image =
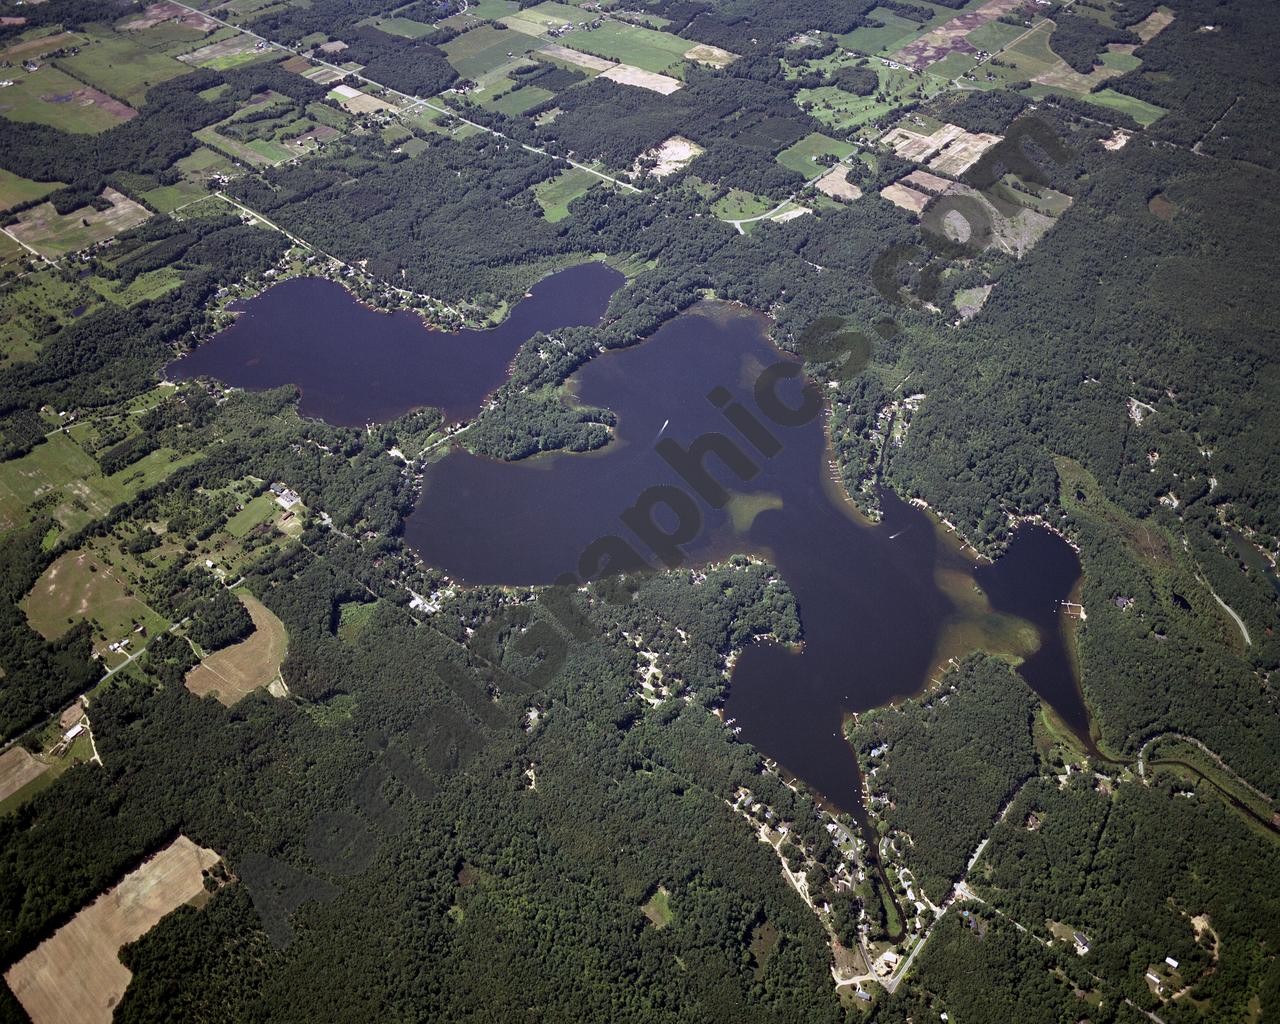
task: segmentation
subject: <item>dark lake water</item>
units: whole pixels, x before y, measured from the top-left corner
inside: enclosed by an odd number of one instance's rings
[[[343,288],[319,277],[287,280],[242,304],[236,323],[165,369],[173,381],[207,375],[237,387],[259,390],[293,383],[301,389],[300,413],[348,427],[392,419],[412,409],[427,406],[442,408],[451,423],[476,415],[485,397],[500,384],[521,344],[535,333],[597,323],[625,277],[602,263],[588,263],[553,274],[537,284],[502,324],[489,330],[431,331],[411,312],[382,313],[361,304]]]
[[[750,742],[846,811],[861,813],[857,764],[841,733],[844,716],[917,692],[946,659],[979,646],[1027,654],[1020,670],[1029,683],[1079,735],[1088,736],[1088,722],[1064,641],[1060,606],[1080,576],[1073,549],[1046,529],[1022,528],[999,563],[982,566],[940,530],[934,518],[885,491],[882,522],[862,521],[830,479],[823,415],[788,416],[804,403],[799,372],[778,376],[773,405],[756,389],[761,378],[798,367],[769,343],[765,317],[730,305],[709,302],[669,322],[644,344],[592,359],[569,383],[579,400],[617,413],[616,440],[600,452],[499,463],[456,450],[427,469],[419,507],[406,523],[406,538],[426,559],[465,583],[545,584],[567,574],[596,575],[593,541],[628,547],[655,566],[663,532],[686,531],[667,555],[693,567],[737,552],[756,553],[775,562],[797,597],[806,642],[798,650],[760,641],[743,652],[733,671],[726,711]],[[495,330],[429,332],[412,313],[383,314],[360,305],[341,286],[314,278],[285,282],[246,303],[236,324],[167,369],[174,378],[208,375],[245,388],[300,385],[303,413],[348,426],[389,419],[417,406],[441,406],[450,420],[468,419],[503,379],[520,344],[536,332],[598,322],[623,276],[601,264],[586,264],[546,278]],[[702,476],[691,459],[683,477],[658,453],[659,442],[685,450],[707,435],[718,435]]]
[[[427,469],[420,505],[406,525],[407,540],[429,561],[465,583],[547,584],[566,572],[591,574],[581,558],[593,541],[611,536],[627,542],[654,565],[658,560],[620,516],[651,486],[694,490],[654,449],[660,437],[687,446],[710,431],[732,440],[760,471],[745,482],[710,455],[706,465],[733,495],[723,510],[695,501],[701,525],[680,548],[690,566],[738,552],[756,552],[776,563],[798,599],[806,642],[799,650],[761,641],[744,650],[734,669],[725,713],[742,728],[742,736],[846,811],[861,809],[855,760],[840,731],[845,715],[915,693],[944,658],[991,638],[1037,650],[1021,666],[1026,681],[1076,730],[1087,736],[1088,721],[1064,646],[1059,602],[1068,597],[1080,574],[1074,551],[1053,533],[1036,527],[1019,530],[1005,559],[983,567],[942,534],[931,516],[885,492],[881,524],[862,522],[830,483],[822,416],[797,426],[781,426],[762,415],[752,389],[765,368],[788,360],[768,342],[764,317],[724,304],[707,304],[668,323],[642,346],[597,356],[570,381],[581,402],[610,408],[619,416],[616,442],[591,455],[553,455],[512,463],[494,462],[457,450]],[[767,456],[751,446],[707,395],[722,387],[775,436],[779,450]],[[791,380],[777,392],[792,408],[800,406],[799,381]],[[674,530],[681,520],[669,510],[652,517],[663,530]]]

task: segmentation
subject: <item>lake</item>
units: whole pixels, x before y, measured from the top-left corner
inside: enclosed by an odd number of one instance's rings
[[[1060,601],[1068,598],[1080,574],[1072,547],[1046,528],[1020,528],[1006,556],[994,565],[981,565],[941,531],[932,516],[884,491],[880,524],[866,523],[830,482],[823,417],[795,426],[778,426],[759,412],[752,387],[766,367],[792,362],[768,342],[766,318],[728,304],[706,303],[669,322],[639,347],[602,354],[575,373],[569,384],[579,402],[611,408],[618,416],[615,443],[588,455],[551,455],[505,464],[457,450],[427,469],[419,507],[406,524],[406,539],[429,561],[464,583],[547,584],[566,572],[588,577],[596,566],[582,555],[595,540],[612,536],[655,564],[658,560],[620,516],[650,487],[694,490],[655,450],[660,439],[686,446],[709,431],[733,440],[759,471],[745,482],[710,456],[707,463],[732,496],[721,510],[697,500],[700,527],[679,550],[690,567],[738,552],[755,553],[776,564],[797,597],[805,638],[800,650],[760,641],[742,652],[733,672],[725,711],[747,740],[844,810],[861,811],[855,759],[841,732],[844,716],[915,693],[947,659],[979,645],[1024,652],[1023,676],[1075,731],[1087,736],[1088,721],[1064,643]],[[707,395],[719,386],[775,435],[780,450],[767,457],[745,440]],[[681,523],[678,513],[661,506],[649,520],[668,533]],[[777,393],[793,408],[801,404],[798,379],[783,379]]]
[[[837,806],[862,817],[858,771],[841,729],[845,716],[916,693],[952,658],[978,648],[1023,655],[1022,676],[1079,736],[1088,737],[1088,719],[1068,656],[1061,606],[1079,579],[1080,565],[1069,544],[1045,528],[1021,527],[1001,561],[980,565],[927,513],[884,490],[880,523],[866,522],[831,480],[822,401],[811,384],[806,392],[798,363],[770,344],[766,317],[727,303],[707,302],[670,321],[640,346],[599,355],[573,375],[568,386],[577,401],[614,410],[615,440],[597,453],[546,455],[508,464],[456,449],[425,470],[420,505],[406,523],[406,539],[427,560],[463,583],[546,585],[569,573],[589,579],[621,551],[648,562],[698,566],[738,552],[755,554],[776,564],[797,598],[805,640],[797,649],[762,640],[743,650],[733,670],[725,712],[746,739]],[[536,332],[598,322],[623,276],[594,262],[558,273],[536,285],[503,325],[488,331],[430,332],[415,314],[371,311],[334,282],[309,278],[287,281],[244,303],[237,323],[168,368],[173,378],[208,375],[245,388],[299,385],[303,414],[354,427],[429,405],[443,407],[449,420],[469,419],[503,379],[520,344]]]
[[[384,313],[361,304],[341,286],[322,278],[302,277],[283,282],[232,308],[239,313],[235,324],[165,368],[172,381],[208,376],[239,388],[265,389],[293,383],[301,390],[300,413],[338,425],[358,427],[395,418],[417,407],[441,407],[449,423],[469,419],[478,412],[486,396],[502,383],[521,344],[536,333],[597,323],[625,277],[605,264],[592,262],[558,272],[537,283],[503,323],[493,329],[446,332],[428,329],[417,314],[406,311]]]

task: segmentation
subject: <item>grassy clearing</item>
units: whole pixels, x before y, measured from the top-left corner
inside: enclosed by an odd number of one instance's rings
[[[39,182],[24,178],[0,167],[0,212],[6,211],[14,206],[42,198],[62,186],[62,182]]]
[[[44,269],[25,278],[20,285],[0,291],[0,365],[32,359],[38,353],[43,339],[75,318],[75,311],[85,312],[93,303],[95,295],[81,284],[64,280],[56,270]],[[20,253],[27,252],[14,242],[10,242]],[[0,235],[0,241],[8,240],[8,236]]]
[[[1120,93],[1108,88],[1087,95],[1082,98],[1100,106],[1127,114],[1144,127],[1148,127],[1163,117],[1167,110],[1136,98]]]
[[[778,154],[776,159],[779,164],[800,174],[808,181],[824,171],[825,166],[816,159],[821,156],[831,156],[843,161],[855,151],[855,146],[815,132],[802,139]]]
[[[664,886],[659,886],[652,896],[641,908],[642,913],[649,919],[655,930],[660,930],[670,925],[674,919],[674,914],[670,906],[670,895]]]
[[[712,206],[712,211],[716,217],[725,220],[735,220],[757,216],[773,208],[775,204],[772,200],[735,188]]]
[[[535,197],[542,208],[545,219],[551,222],[557,222],[569,216],[569,204],[602,181],[599,177],[587,171],[575,167],[566,170],[557,176],[534,185]]]
[[[129,307],[145,300],[153,300],[177,288],[181,283],[181,272],[171,267],[165,267],[139,275],[130,285],[122,287],[118,282],[107,279],[94,277],[89,280],[90,287],[109,301],[120,306]]]
[[[255,527],[270,520],[279,507],[268,493],[253,498],[238,512],[228,520],[225,529],[233,538],[242,539]]]
[[[38,501],[66,531],[74,531],[103,516],[117,504],[132,499],[143,489],[161,481],[177,469],[199,459],[195,454],[181,456],[169,449],[158,449],[111,477],[102,477],[97,463],[64,431],[58,431],[27,455],[0,464],[0,531],[11,529],[27,521],[29,508]]]
[[[24,74],[19,67],[5,72],[15,84],[0,90],[0,114],[13,121],[43,124],[78,133],[97,133],[115,126],[130,116],[129,109],[120,104],[102,103],[78,81],[49,63],[34,72]]]
[[[412,39],[416,39],[430,34],[436,30],[435,26],[405,18],[393,17],[384,19],[377,19],[372,23],[375,27],[386,33]]]
[[[110,32],[92,31],[89,40],[75,56],[60,59],[58,65],[74,76],[135,107],[144,101],[148,90],[153,86],[188,73],[190,68],[173,58],[147,49],[135,40]]]

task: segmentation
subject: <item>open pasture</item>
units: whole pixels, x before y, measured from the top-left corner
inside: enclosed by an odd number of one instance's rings
[[[782,151],[776,157],[777,162],[783,166],[800,174],[807,180],[812,179],[823,171],[826,164],[817,162],[819,157],[833,157],[837,160],[844,160],[857,149],[853,145],[816,132],[810,134]]]
[[[188,673],[185,682],[186,687],[200,697],[211,695],[221,703],[229,707],[257,688],[268,685],[278,676],[287,648],[287,637],[283,624],[273,613],[246,591],[238,595],[254,622],[254,632],[245,640],[209,655]]]
[[[147,637],[168,627],[168,623],[133,593],[130,587],[93,547],[87,547],[61,556],[48,568],[21,603],[31,627],[47,640],[56,640],[81,621],[91,622],[95,633],[95,645],[108,664],[118,663],[128,654],[107,651],[105,646],[130,638],[132,648],[145,643],[145,637],[135,633],[136,626],[143,625]]]
[[[42,64],[35,72],[24,72],[20,68],[7,71],[8,79],[15,84],[0,89],[0,115],[14,121],[49,125],[69,132],[88,133],[101,132],[137,115],[136,110],[96,89],[89,88],[50,64]]]
[[[76,55],[59,59],[59,64],[77,78],[135,107],[143,102],[151,87],[187,73],[190,69],[175,59],[148,49],[136,40],[115,33],[95,32]]]
[[[476,80],[506,64],[515,57],[521,57],[540,46],[542,41],[518,31],[510,30],[501,31],[488,25],[482,25],[462,34],[442,47],[448,59],[460,76],[466,79]]]
[[[679,77],[685,65],[685,54],[691,50],[689,41],[674,35],[623,22],[608,20],[595,30],[576,29],[562,37],[561,43],[570,48],[656,73]]]
[[[197,846],[185,836],[181,836],[103,894],[8,971],[4,979],[35,1024],[110,1024],[114,1010],[133,975],[119,960],[119,949],[145,935],[168,913],[204,894],[204,872],[220,861],[217,853]]]
[[[887,9],[876,7],[869,12],[869,16],[882,24],[878,26],[861,26],[846,34],[836,37],[838,42],[849,49],[868,54],[889,53],[901,46],[922,30],[923,26],[919,23],[903,17]]]
[[[146,221],[151,216],[151,212],[114,189],[107,187],[101,195],[112,205],[103,211],[84,206],[66,215],[59,215],[51,203],[43,203],[18,214],[18,222],[7,229],[18,239],[48,258],[56,258],[113,237]]]

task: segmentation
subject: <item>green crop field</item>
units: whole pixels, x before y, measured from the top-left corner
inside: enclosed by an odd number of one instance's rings
[[[508,63],[512,58],[508,54],[520,57],[542,45],[542,41],[519,31],[508,30],[502,31],[487,25],[482,25],[459,36],[443,46],[443,50],[458,73],[464,78],[476,80]]]
[[[255,527],[271,519],[278,506],[270,494],[263,494],[253,498],[238,512],[229,519],[225,528],[226,532],[236,539],[243,538]]]
[[[880,27],[862,26],[851,32],[837,37],[838,41],[847,48],[870,54],[893,52],[924,30],[920,23],[904,18],[884,8],[874,8],[868,15],[881,23]]]
[[[489,108],[510,116],[515,116],[554,97],[554,93],[536,86],[530,86],[517,90],[510,91],[488,104]]]
[[[588,171],[578,168],[569,168],[557,176],[539,183],[533,189],[536,198],[543,210],[545,219],[552,222],[560,221],[569,216],[569,203],[600,183],[602,179]]]
[[[679,76],[685,64],[683,55],[695,44],[678,36],[635,25],[609,20],[596,30],[575,29],[556,42],[581,52],[620,62],[653,72]],[[575,11],[571,14],[580,19],[585,15]]]
[[[42,198],[62,186],[61,182],[39,182],[24,178],[0,167],[0,213],[17,205]]]
[[[977,49],[982,49],[993,53],[997,52],[1007,46],[1026,31],[1025,27],[1007,25],[998,21],[992,21],[975,29],[966,36],[966,41]]]
[[[189,67],[173,58],[149,50],[135,41],[116,34],[96,32],[77,55],[61,59],[58,63],[78,78],[91,84],[109,95],[136,106],[142,103],[150,87],[191,72]]]
[[[776,158],[777,162],[783,166],[796,171],[808,180],[823,172],[825,165],[817,163],[815,158],[822,155],[831,155],[842,161],[856,150],[855,146],[815,132],[779,153]]]

